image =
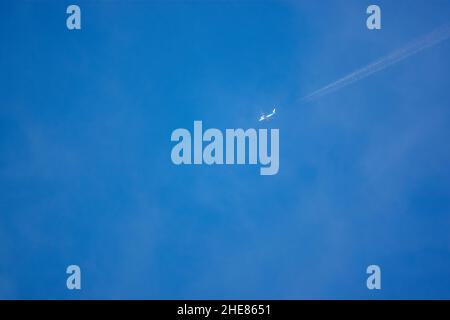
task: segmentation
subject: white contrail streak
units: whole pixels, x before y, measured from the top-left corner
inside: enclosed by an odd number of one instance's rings
[[[421,37],[401,48],[364,67],[359,69],[340,79],[321,88],[302,98],[303,101],[310,101],[342,88],[352,83],[365,78],[374,73],[378,72],[423,50],[446,40],[450,37],[450,25],[446,25],[440,28],[439,28],[428,34]]]

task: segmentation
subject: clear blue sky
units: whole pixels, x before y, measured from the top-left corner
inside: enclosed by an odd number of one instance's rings
[[[69,31],[65,26],[67,1],[0,1],[0,298],[140,298],[262,298],[285,299],[322,298],[450,298],[450,89],[450,41],[444,42],[352,85],[307,104],[298,101],[301,97],[449,22],[450,2],[443,0],[352,1],[113,1],[74,1],[82,10],[82,31]],[[280,170],[277,176],[260,176],[258,166],[174,166],[170,158],[172,130],[181,127],[192,129],[194,120],[202,120],[205,127],[228,128],[261,127],[256,120],[261,111],[268,111],[278,105],[278,118],[261,126],[280,128]],[[368,31],[365,25],[366,7],[375,2],[382,8],[382,31]],[[382,269],[382,291],[366,290],[366,266],[377,263]],[[66,290],[66,266],[76,264],[82,268],[82,291]]]

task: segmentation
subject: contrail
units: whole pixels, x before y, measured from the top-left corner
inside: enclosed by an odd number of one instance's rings
[[[399,49],[364,67],[359,69],[340,79],[321,88],[302,98],[301,100],[307,102],[323,96],[342,88],[352,83],[365,78],[374,73],[378,72],[423,50],[446,40],[450,37],[450,25],[446,25],[435,30],[428,34],[421,37]]]

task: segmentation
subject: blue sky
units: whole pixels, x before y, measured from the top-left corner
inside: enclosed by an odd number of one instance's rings
[[[76,1],[82,12],[82,31],[68,31],[65,24],[67,1],[1,1],[0,10],[0,298],[45,299],[113,298],[162,299],[229,298],[308,299],[450,298],[450,150],[447,146],[450,134],[449,41],[441,43],[367,78],[307,104],[300,98],[449,22],[450,1],[351,1],[114,1]],[[170,158],[172,130],[182,127],[192,130],[193,120],[202,120],[205,128],[250,128],[271,127],[280,129],[280,172],[274,176],[259,176],[259,166],[174,166]],[[365,25],[367,6],[373,2],[382,8],[382,30],[370,32]],[[82,291],[66,290],[66,266],[77,263],[82,269]],[[366,287],[366,267],[374,263],[382,268],[382,291],[369,291]],[[268,111],[278,105],[278,118],[262,125],[256,121],[261,111]]]

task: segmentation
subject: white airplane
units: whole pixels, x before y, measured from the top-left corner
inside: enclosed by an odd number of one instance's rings
[[[260,116],[259,121],[270,120],[270,118],[274,116],[276,112],[276,108],[274,108],[272,112],[273,113],[271,113],[267,115],[264,114],[264,113]]]

